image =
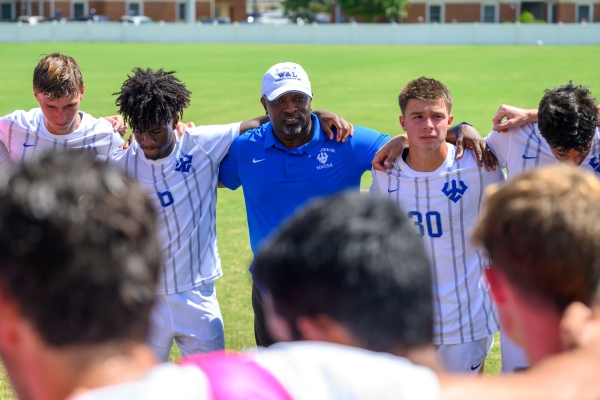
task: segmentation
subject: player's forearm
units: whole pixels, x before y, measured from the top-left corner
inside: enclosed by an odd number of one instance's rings
[[[261,116],[245,121],[243,121],[240,125],[240,135],[241,135],[250,130],[253,129],[257,128],[263,124],[264,124],[270,121],[269,116],[267,115],[261,115]]]
[[[525,108],[524,113],[526,120],[527,123],[533,123],[538,121],[538,109],[526,109]]]

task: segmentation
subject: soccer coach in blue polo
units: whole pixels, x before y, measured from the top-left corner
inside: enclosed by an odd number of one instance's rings
[[[324,133],[316,116],[311,111],[312,91],[308,76],[300,65],[288,62],[282,62],[271,67],[263,77],[261,89],[261,102],[271,121],[242,135],[234,141],[228,154],[220,165],[219,180],[226,187],[233,190],[243,186],[248,221],[251,249],[256,255],[263,240],[291,214],[297,209],[313,198],[349,189],[358,190],[363,173],[371,169],[371,162],[378,149],[389,140],[389,136],[364,127],[355,127],[353,136],[343,143],[328,138]],[[254,323],[256,343],[260,346],[268,346],[273,343],[266,328],[262,307],[265,294],[261,289],[259,282],[253,282],[252,303],[255,316]]]

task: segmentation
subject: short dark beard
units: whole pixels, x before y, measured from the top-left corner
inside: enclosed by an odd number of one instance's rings
[[[285,135],[294,136],[299,135],[302,131],[302,126],[299,122],[298,124],[290,125],[285,125],[284,128],[283,132]]]

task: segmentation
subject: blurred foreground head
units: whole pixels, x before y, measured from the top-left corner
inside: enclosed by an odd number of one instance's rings
[[[537,358],[559,350],[558,323],[564,310],[571,302],[578,301],[590,306],[593,301],[600,276],[600,182],[595,175],[574,168],[568,165],[557,165],[552,167],[531,171],[515,178],[502,187],[492,189],[486,208],[475,231],[475,240],[484,246],[491,259],[491,268],[486,272],[506,331],[522,345],[538,347],[545,341],[554,341],[552,352],[549,342],[546,351],[540,351]],[[544,331],[543,341],[538,331]],[[529,338],[536,328],[538,333]]]
[[[346,343],[376,351],[395,352],[430,345],[432,340],[433,319],[430,266],[420,237],[416,235],[411,224],[398,206],[384,199],[363,194],[346,193],[316,201],[298,213],[262,248],[255,261],[255,278],[266,287],[271,297],[273,310],[267,310],[269,328],[278,339],[315,340],[314,332],[331,323],[337,324],[347,334]]]
[[[4,171],[0,172],[0,295],[2,306],[14,304],[21,319],[39,336],[39,340],[49,347],[64,349],[70,346],[91,346],[110,343],[129,343],[144,342],[147,336],[149,311],[152,305],[158,270],[161,260],[156,241],[154,215],[150,204],[142,190],[134,181],[107,164],[99,162],[85,152],[49,153],[36,160],[22,164],[10,174]],[[0,348],[3,358],[18,357],[6,341],[6,334],[0,334]]]

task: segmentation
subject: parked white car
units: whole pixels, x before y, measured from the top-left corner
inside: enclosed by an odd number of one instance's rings
[[[126,23],[131,23],[135,25],[145,24],[149,24],[153,22],[149,17],[143,15],[133,16],[123,15],[120,19],[121,22]]]
[[[36,25],[41,22],[45,22],[46,18],[42,16],[32,16],[22,15],[24,16],[20,16],[17,18],[17,22],[32,25]]]
[[[265,11],[255,18],[253,22],[259,24],[288,24],[292,22],[286,17],[284,15],[283,11],[277,10],[271,11]]]

